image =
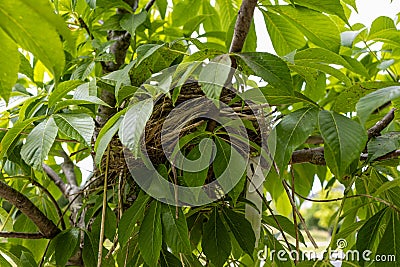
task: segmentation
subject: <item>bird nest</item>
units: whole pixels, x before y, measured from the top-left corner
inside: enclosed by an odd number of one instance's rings
[[[166,151],[170,154],[173,148],[167,144],[176,145],[176,140],[180,139],[200,129],[211,132],[219,128],[222,132],[224,127],[221,123],[207,117],[203,117],[200,110],[211,109],[204,104],[203,100],[207,99],[200,85],[197,81],[191,81],[185,83],[182,87],[175,103],[174,104],[170,96],[165,95],[157,101],[154,106],[152,115],[146,125],[144,142],[148,157],[154,165],[167,162]],[[259,118],[260,114],[254,114],[254,108],[250,108],[248,103],[245,103],[238,98],[236,92],[223,87],[220,99],[220,103],[224,103],[232,109],[226,112],[236,114],[226,114],[227,119],[231,115],[246,121],[246,134],[250,142],[261,146],[262,138],[260,133]],[[190,152],[194,145],[186,145],[186,153]],[[223,134],[221,135],[226,141],[232,138],[228,136]],[[201,108],[191,106],[202,102]],[[252,147],[250,152],[257,153],[257,151]],[[188,118],[190,113],[194,119]],[[173,116],[182,118],[174,119]],[[207,103],[214,105],[211,101]],[[223,110],[221,107],[217,111]],[[179,123],[179,127],[175,126]],[[180,111],[173,111],[177,109]],[[175,121],[173,124],[171,120]]]

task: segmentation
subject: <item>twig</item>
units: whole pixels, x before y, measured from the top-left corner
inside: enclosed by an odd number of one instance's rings
[[[145,10],[148,12],[152,6],[153,6],[156,1],[157,0],[150,0],[147,4],[146,3]]]
[[[292,207],[295,207],[295,209],[294,209],[300,220],[303,225],[305,231],[309,240],[310,240],[314,247],[314,248],[318,248],[318,246],[311,234],[309,230],[303,217],[295,205],[295,201],[294,203],[293,200],[290,195],[290,192],[289,187],[286,181],[282,179],[282,183],[285,190],[287,194]]]
[[[106,210],[107,204],[107,186],[108,170],[110,154],[110,145],[108,145],[107,150],[106,167],[104,180],[103,193],[103,202],[101,222],[100,234],[98,252],[98,262],[97,267],[101,267],[103,250],[104,235],[105,227]]]
[[[365,197],[375,200],[380,203],[384,204],[390,208],[391,208],[400,214],[400,209],[391,203],[381,198],[365,194],[358,194],[349,196],[345,197],[348,199],[350,198]],[[296,192],[295,193],[296,195],[301,198],[307,201],[313,202],[320,203],[334,202],[343,200],[343,197],[331,199],[313,199],[305,197]]]
[[[287,196],[290,197],[292,197],[292,201],[294,204],[293,208],[292,206],[293,212],[293,221],[295,229],[296,249],[297,255],[300,255],[299,240],[299,232],[297,218],[296,211],[297,207],[295,205],[295,178],[293,165],[292,164],[290,169],[291,177],[291,189],[292,193],[291,196]],[[295,258],[294,261],[296,265],[298,261],[298,258]]]
[[[251,179],[247,176],[246,177],[246,178],[252,185],[259,196],[260,197],[270,213],[272,217],[277,225],[278,229],[282,235],[283,238],[289,250],[291,246],[287,238],[283,228],[277,219],[272,209],[267,201],[264,197],[263,195],[255,185]]]
[[[94,38],[94,37],[89,28],[85,22],[80,16],[78,19],[78,20],[80,24],[80,25],[88,34],[91,40],[95,39]]]

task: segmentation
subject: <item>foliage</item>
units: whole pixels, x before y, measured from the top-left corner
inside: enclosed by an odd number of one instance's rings
[[[263,16],[266,28],[275,51],[263,52],[256,51],[257,40],[265,40],[266,36],[257,35],[252,21],[241,52],[231,53],[230,48],[240,5],[250,1],[162,0],[150,1],[70,0],[5,0],[0,2],[0,38],[2,42],[0,74],[0,153],[1,159],[0,209],[1,233],[6,238],[22,232],[23,239],[10,238],[0,244],[0,266],[7,266],[7,259],[19,266],[82,264],[89,266],[259,266],[258,252],[266,246],[270,249],[299,249],[299,243],[305,243],[300,227],[307,231],[307,225],[302,224],[299,211],[316,180],[328,191],[337,194],[338,182],[345,188],[335,202],[339,208],[328,226],[333,230],[328,250],[336,249],[336,241],[344,237],[349,245],[344,249],[371,250],[373,255],[392,254],[400,259],[400,185],[399,181],[400,129],[398,114],[400,91],[400,32],[395,21],[387,17],[378,17],[369,28],[359,23],[352,25],[347,20],[356,7],[353,0],[293,0],[281,5],[279,1],[259,1],[256,8]],[[150,137],[144,141],[157,151],[149,156],[159,173],[159,182],[171,181],[175,186],[157,192],[168,200],[176,185],[201,187],[220,176],[239,177],[230,192],[214,191],[225,196],[213,202],[196,207],[174,207],[145,192],[149,188],[140,188],[126,166],[123,149],[133,152],[126,160],[141,158],[143,133]],[[239,111],[239,126],[231,121],[193,120],[179,135],[177,150],[171,149],[170,158],[157,152],[162,147],[156,140],[169,111],[194,95],[210,99],[212,104],[229,106]],[[270,169],[262,173],[260,184],[251,183],[251,167],[246,170],[237,145],[243,139],[228,137],[229,129],[242,130],[249,136],[251,158],[273,159]],[[264,138],[263,126],[255,117],[274,127],[276,152],[268,155],[260,144]],[[89,179],[84,178],[76,163],[93,156],[95,170]],[[38,223],[43,217],[60,228],[57,236],[45,236]],[[17,204],[22,194],[37,207],[38,211],[19,212]],[[190,171],[190,164],[170,162],[171,157],[181,154],[202,168]],[[291,267],[294,260],[284,262],[269,256],[265,263]],[[162,80],[155,74],[175,65],[170,78]],[[252,186],[256,189],[259,203],[249,201]],[[260,114],[245,111],[251,104],[259,107]],[[240,155],[235,164],[229,165],[231,155]],[[231,66],[243,74],[234,76],[233,83]],[[230,86],[236,90],[233,96],[225,91]],[[319,264],[330,266],[329,258]],[[361,261],[352,264],[363,266],[369,264]],[[387,262],[385,266],[396,266],[396,262]],[[146,82],[150,78],[157,83]]]

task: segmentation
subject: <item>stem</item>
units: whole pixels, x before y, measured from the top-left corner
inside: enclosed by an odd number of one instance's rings
[[[110,147],[108,144],[107,150],[106,167],[104,180],[103,197],[103,204],[102,211],[101,224],[100,235],[98,253],[98,262],[97,267],[101,267],[102,260],[103,246],[104,239],[105,223],[106,214],[107,200],[107,186],[108,170],[110,154]]]

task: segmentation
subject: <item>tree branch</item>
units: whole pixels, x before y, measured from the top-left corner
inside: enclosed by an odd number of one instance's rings
[[[387,114],[379,121],[372,127],[368,130],[368,140],[372,138],[373,137],[379,136],[381,131],[387,127],[394,118],[394,113],[396,109],[394,108],[392,108],[389,112],[388,114]]]
[[[298,150],[293,152],[291,160],[292,164],[307,163],[311,163],[317,165],[326,165],[324,154],[324,147],[316,147],[318,148],[304,149]],[[368,130],[368,140],[374,137],[379,136],[381,131],[384,129],[393,121],[395,109],[393,108],[384,117]],[[396,158],[400,156],[400,150],[396,150],[374,160],[375,161],[379,161]],[[319,137],[311,137],[307,139],[306,143],[315,144],[319,144],[321,140]],[[366,160],[368,157],[368,153],[362,153],[360,156],[360,160]]]
[[[69,156],[66,154],[64,150],[61,150],[60,153],[64,160],[64,161],[61,166],[64,174],[65,174],[67,180],[69,185],[72,187],[76,187],[77,185],[76,175],[74,169],[75,165],[74,164],[71,160]]]
[[[157,0],[150,0],[147,4],[146,3],[145,10],[148,12],[152,6],[153,6],[156,1]]]
[[[42,163],[42,167],[45,172],[47,175],[54,183],[60,190],[65,197],[67,197],[67,189],[66,185],[58,175],[51,167],[44,163]]]
[[[17,232],[0,232],[0,237],[7,238],[14,238],[31,239],[40,239],[47,238],[41,233],[35,233]]]
[[[243,0],[238,14],[234,30],[233,38],[231,43],[230,50],[231,53],[240,52],[242,49],[246,38],[250,28],[251,23],[253,19],[254,10],[258,0]]]
[[[48,218],[24,195],[20,192],[16,190],[2,181],[0,181],[0,196],[15,206],[33,222],[38,228],[45,238],[51,238],[55,237],[59,232],[60,234],[60,229]]]

